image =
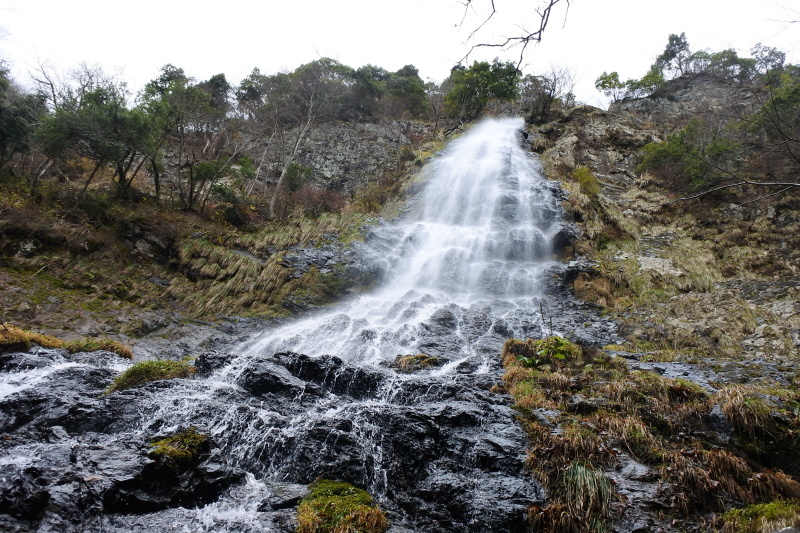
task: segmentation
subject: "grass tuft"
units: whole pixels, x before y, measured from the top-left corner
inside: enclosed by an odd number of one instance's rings
[[[33,344],[49,348],[64,348],[70,353],[87,352],[103,350],[112,352],[128,359],[133,359],[133,353],[130,348],[117,341],[106,339],[97,339],[85,338],[68,341],[63,341],[55,337],[36,333],[8,324],[1,324],[0,329],[0,351],[27,350]]]
[[[104,350],[114,353],[128,359],[133,359],[133,353],[130,348],[117,341],[106,339],[94,339],[85,338],[71,341],[66,341],[62,346],[70,353],[87,352]]]
[[[109,394],[116,391],[126,390],[147,382],[177,378],[185,378],[191,376],[195,371],[194,366],[185,361],[153,360],[139,362],[134,364],[117,376],[104,392],[104,394]]]
[[[436,357],[420,353],[422,354],[410,355],[402,355],[397,357],[389,366],[396,369],[399,372],[408,373],[431,368],[439,365],[439,359]]]

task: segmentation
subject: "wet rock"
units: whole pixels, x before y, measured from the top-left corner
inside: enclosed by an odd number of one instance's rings
[[[199,375],[206,375],[225,366],[231,360],[231,355],[214,352],[205,352],[196,358],[194,365]]]
[[[267,361],[258,361],[250,365],[237,379],[237,384],[251,394],[260,396],[269,394],[280,395],[297,395],[305,390],[306,383],[292,375],[286,368]]]
[[[563,271],[563,282],[566,286],[570,284],[582,273],[593,274],[597,274],[598,263],[590,260],[585,257],[578,257],[578,258],[568,263]]]
[[[568,411],[578,414],[585,415],[593,413],[602,408],[607,406],[608,402],[603,398],[591,398],[578,394],[571,396],[567,404]]]
[[[620,470],[620,474],[627,479],[635,481],[653,481],[658,479],[658,475],[648,467],[642,464],[632,460],[629,460]]]
[[[273,485],[269,498],[268,498],[261,503],[259,510],[278,510],[293,509],[297,507],[302,499],[309,493],[308,485],[289,484]]]
[[[42,517],[50,500],[50,495],[47,489],[48,482],[39,469],[30,466],[21,468],[16,465],[5,465],[4,473],[0,481],[0,512],[16,518],[27,520],[36,520]]]
[[[103,495],[103,512],[122,513],[144,513],[177,506],[195,506],[213,501],[222,491],[243,478],[244,472],[230,469],[225,462],[219,449],[207,439],[202,445],[197,459],[189,462],[169,463],[156,460],[148,460],[140,465],[130,466],[130,458],[125,464],[125,458],[118,458],[122,468],[112,470],[114,463],[107,456],[96,462],[102,467],[99,477],[106,473],[114,482]],[[93,455],[89,460],[96,460]],[[101,451],[105,456],[107,450]]]
[[[325,356],[314,358],[304,355],[287,352],[274,355],[276,361],[283,365],[294,376],[302,380],[311,382],[318,385],[324,390],[339,395],[345,395],[360,398],[368,397],[374,395],[383,383],[386,375],[378,369],[352,365],[335,356]]]
[[[552,237],[552,246],[554,254],[560,254],[565,251],[565,249],[573,245],[580,235],[580,231],[575,225],[565,225],[567,224],[561,226],[558,232]]]

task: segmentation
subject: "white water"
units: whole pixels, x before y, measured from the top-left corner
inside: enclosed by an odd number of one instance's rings
[[[378,234],[373,246],[389,272],[381,289],[343,304],[330,311],[265,333],[250,344],[245,355],[256,357],[289,350],[310,355],[333,354],[347,360],[376,364],[399,355],[424,352],[424,341],[432,320],[443,320],[453,326],[454,348],[449,348],[444,358],[455,363],[477,356],[482,335],[473,330],[462,332],[464,313],[484,313],[488,318],[486,328],[487,335],[498,318],[506,319],[522,309],[534,310],[543,271],[552,264],[551,239],[558,230],[558,204],[536,162],[521,146],[522,119],[486,120],[455,141],[427,169],[425,190],[406,219]]]

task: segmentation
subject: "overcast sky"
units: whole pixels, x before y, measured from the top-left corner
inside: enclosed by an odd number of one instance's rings
[[[200,81],[221,72],[235,85],[255,67],[268,74],[289,70],[320,57],[330,57],[354,68],[369,63],[394,71],[409,63],[417,66],[423,79],[442,80],[469,49],[468,34],[479,25],[485,15],[473,10],[465,18],[462,0],[197,0],[138,0],[134,3],[106,0],[0,0],[0,27],[5,35],[0,41],[0,57],[11,63],[14,76],[23,83],[41,61],[62,72],[83,63],[100,65],[108,72],[118,72],[134,91],[156,76],[161,66],[170,62]],[[669,33],[685,33],[693,50],[735,48],[744,56],[758,42],[787,51],[790,61],[800,63],[800,21],[800,0],[572,0],[568,13],[563,9],[554,12],[541,44],[527,50],[523,71],[534,74],[555,67],[572,69],[577,79],[575,91],[580,101],[600,106],[603,100],[593,87],[594,81],[603,71],[618,71],[622,79],[641,77],[666,44]],[[484,28],[483,42],[513,34],[517,26],[533,27],[538,20],[533,12],[538,0],[495,0],[499,17]],[[504,52],[493,49],[471,54],[470,60],[499,58],[517,61],[518,50]],[[489,6],[489,0],[472,0],[477,7]]]

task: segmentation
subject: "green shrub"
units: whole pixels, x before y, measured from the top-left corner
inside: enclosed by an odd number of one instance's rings
[[[384,533],[388,528],[388,521],[382,511],[374,505],[371,496],[365,491],[345,482],[328,480],[318,480],[310,485],[310,493],[303,499],[298,507],[298,517],[297,533]]]
[[[578,183],[582,192],[592,200],[597,200],[601,191],[600,184],[596,176],[592,173],[588,167],[584,166],[578,166],[573,171],[572,176]]]
[[[153,381],[177,378],[185,378],[190,376],[195,372],[195,368],[189,363],[184,361],[154,360],[150,360],[134,364],[115,378],[110,386],[105,390],[104,394],[109,394],[116,391],[126,390],[146,382]]]
[[[557,367],[568,367],[580,362],[583,352],[581,347],[564,338],[556,336],[552,336],[538,340],[529,339],[525,341],[514,339],[507,340],[504,346],[502,355],[504,362],[507,356],[512,356],[526,368],[535,368],[546,365]]]
[[[294,162],[289,164],[286,172],[285,179],[286,186],[288,190],[293,192],[299,190],[307,181],[311,176],[313,172],[313,169]]]
[[[730,176],[729,171],[734,169],[739,147],[736,141],[731,138],[732,132],[729,128],[694,118],[679,132],[669,135],[664,141],[649,143],[644,147],[645,155],[636,171],[651,171],[677,189],[682,190],[686,188],[694,190],[702,189]]]

